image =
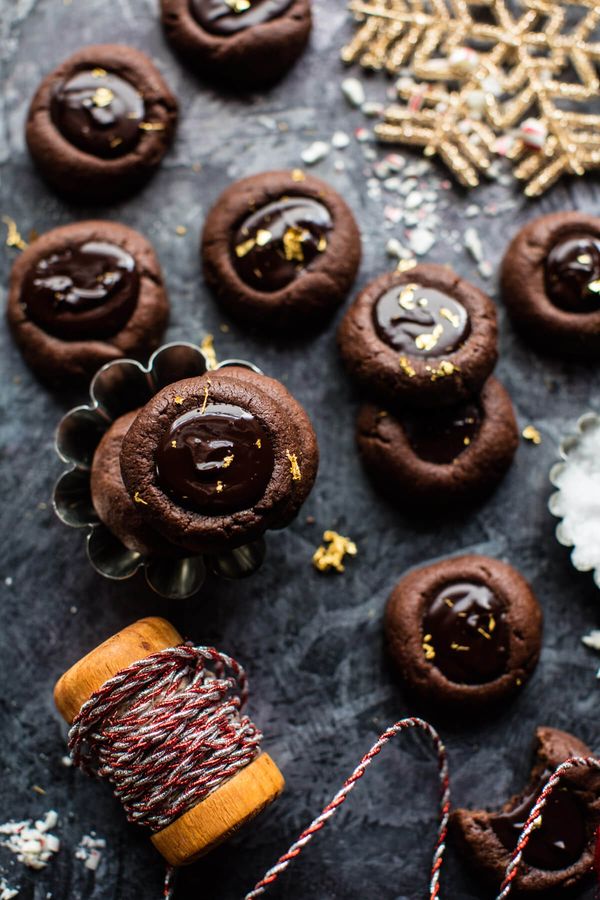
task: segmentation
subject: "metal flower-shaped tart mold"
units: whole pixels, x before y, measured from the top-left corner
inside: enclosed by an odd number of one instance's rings
[[[249,544],[218,554],[173,559],[142,554],[127,548],[100,520],[91,501],[90,474],[95,451],[104,434],[117,418],[146,404],[154,394],[169,384],[183,379],[203,375],[210,367],[207,356],[200,347],[190,343],[177,342],[164,345],[152,354],[146,367],[134,360],[122,359],[103,366],[93,378],[90,387],[90,403],[74,408],[63,417],[56,431],[55,448],[61,460],[71,466],[60,477],[54,489],[53,504],[57,516],[65,525],[86,531],[87,556],[92,566],[100,575],[113,580],[125,580],[142,568],[148,584],[157,594],[170,599],[182,599],[193,595],[201,588],[208,570],[222,577],[234,579],[250,575],[260,567],[265,555],[265,544],[262,538]],[[230,366],[242,366],[262,375],[260,368],[244,360],[229,359],[211,368],[218,369]]]
[[[550,496],[548,507],[551,513],[561,520],[556,528],[556,538],[562,546],[572,547],[571,560],[576,570],[582,572],[593,571],[594,582],[600,589],[600,545],[598,541],[600,530],[600,416],[593,412],[588,412],[577,421],[575,433],[567,436],[560,443],[559,450],[562,461],[555,463],[550,472],[550,481],[558,490]]]

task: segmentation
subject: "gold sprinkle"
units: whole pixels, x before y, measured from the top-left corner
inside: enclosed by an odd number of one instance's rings
[[[224,485],[222,481],[220,479],[217,483],[216,488],[216,490],[219,494],[220,493],[223,491]]]
[[[324,235],[319,238],[319,240],[317,246],[317,250],[321,253],[325,251],[328,245],[326,237]]]
[[[223,460],[222,465],[223,468],[227,468],[230,466],[234,459],[234,454],[230,454],[226,456],[225,456]]]
[[[415,291],[418,287],[418,285],[412,283],[405,286],[400,293],[398,299],[399,305],[405,310],[414,310],[416,305],[414,297]]]
[[[259,229],[256,233],[255,241],[257,246],[262,247],[269,243],[272,238],[272,233],[265,229]]]
[[[114,148],[120,145],[123,141],[123,139],[119,137],[114,137],[110,142],[110,148]]]
[[[456,651],[468,651],[471,649],[467,646],[458,644],[459,643],[453,642],[451,644],[451,649],[455,650]]]
[[[113,92],[108,87],[98,87],[92,97],[92,103],[99,108],[104,108],[110,105],[114,98]]]
[[[138,127],[142,130],[148,132],[157,131],[161,131],[165,130],[165,124],[158,122],[141,122]],[[137,118],[134,114],[131,118]]]
[[[46,791],[40,786],[36,784],[32,786],[32,790],[37,793],[41,795],[45,795]]]
[[[10,217],[6,215],[2,215],[2,222],[7,226],[7,233],[5,243],[7,247],[14,247],[20,250],[24,250],[29,245],[22,237],[18,229],[15,221]]]
[[[468,446],[471,444],[471,440],[469,437],[465,436],[463,439],[463,442],[464,446]]]
[[[423,639],[422,646],[425,656],[426,660],[431,660],[436,657],[435,650],[431,642],[432,640],[432,634],[426,634]]]
[[[211,382],[209,378],[204,387],[204,393],[203,404],[201,410],[201,415],[204,414],[207,406],[210,386],[211,388]]]
[[[329,546],[320,545],[313,555],[312,560],[314,567],[319,571],[323,572],[333,570],[339,573],[344,571],[343,561],[345,556],[356,556],[358,551],[355,543],[349,538],[343,536],[332,530],[328,530],[323,533],[323,542]]]
[[[302,475],[296,454],[286,450],[286,455],[290,463],[290,472],[293,481],[298,481],[302,479]]]
[[[234,12],[239,14],[247,11],[251,6],[250,0],[224,0],[227,6]]]
[[[103,68],[100,67],[96,67],[91,71],[92,77],[97,78],[102,78],[106,76],[107,75],[107,71]]]
[[[600,279],[590,282],[587,286],[588,290],[596,294],[600,294]]]
[[[375,418],[377,419],[375,420],[380,420],[389,416],[388,412],[384,410],[379,410],[376,414]]]
[[[139,492],[140,491],[136,491],[134,495],[134,502],[144,505],[148,505],[147,501],[144,500],[141,496]]]
[[[488,628],[489,632],[493,632],[496,626],[496,622],[494,616],[490,614],[489,619]]]
[[[238,258],[242,258],[248,254],[254,247],[256,242],[254,238],[250,238],[240,244],[236,245],[235,250],[236,255]]]
[[[522,683],[522,679],[520,678],[516,678],[516,684],[517,686],[521,686]]]
[[[304,262],[303,242],[310,237],[310,232],[303,228],[296,226],[291,226],[286,229],[282,239],[284,251],[285,259],[289,261],[295,260],[300,262]]]
[[[481,627],[478,627],[477,631],[486,639],[489,640],[491,639],[491,635],[487,632]]]
[[[440,308],[440,315],[449,321],[454,328],[458,328],[460,323],[459,316],[453,313],[452,311],[445,307]]]
[[[179,236],[183,236],[187,234],[187,227],[183,225],[177,225],[175,229],[175,233]]]
[[[397,265],[396,270],[400,272],[405,272],[410,270],[417,266],[417,262],[414,258],[412,259],[400,259]]]
[[[177,442],[176,440],[172,440],[171,443],[172,448],[176,449],[177,447]]]
[[[443,602],[450,608],[452,608],[454,607],[454,603],[453,602],[450,598],[446,597],[445,597]]]
[[[400,366],[403,372],[410,378],[414,377],[416,374],[416,372],[406,356],[399,356],[399,362]]]
[[[437,324],[431,333],[423,333],[414,338],[416,347],[420,350],[425,351],[430,351],[434,349],[443,333],[443,327],[441,324]]]
[[[529,441],[535,445],[541,444],[542,440],[541,434],[535,426],[531,425],[527,425],[522,432],[522,436],[525,440]]]
[[[260,438],[258,438],[255,443],[256,447],[259,449],[263,448],[262,447],[262,442]]]
[[[178,405],[182,405],[184,401],[184,398],[181,396],[176,396],[174,399],[174,403]]]
[[[292,180],[297,183],[302,182],[306,180],[306,176],[304,172],[300,169],[297,168],[292,170],[291,175]]]
[[[206,334],[201,343],[201,349],[206,359],[207,370],[214,370],[218,367],[218,362],[214,345],[214,339],[212,334]]]

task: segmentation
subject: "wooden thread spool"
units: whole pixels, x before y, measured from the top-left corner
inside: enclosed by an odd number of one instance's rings
[[[151,840],[170,865],[177,866],[191,863],[225,840],[257,815],[278,797],[284,786],[284,779],[276,765],[267,753],[261,752],[255,759],[197,804],[189,809],[165,828],[153,834]],[[124,668],[157,652],[181,644],[183,639],[174,627],[162,618],[152,617],[140,620],[119,632],[86,655],[63,674],[55,686],[54,697],[57,708],[65,720],[71,724],[85,702],[107,681]]]

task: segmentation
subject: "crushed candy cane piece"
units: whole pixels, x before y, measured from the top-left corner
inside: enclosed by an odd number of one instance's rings
[[[363,84],[356,78],[350,77],[343,80],[341,86],[343,95],[351,106],[356,108],[361,107],[365,100],[365,94]]]
[[[48,831],[58,823],[58,814],[53,810],[49,810],[43,819],[33,822],[32,820],[10,821],[0,825],[0,835],[6,835],[8,840],[0,840],[0,844],[8,849],[17,856],[18,861],[31,868],[37,870],[44,868],[53,855],[60,850],[60,840]]]
[[[312,165],[324,159],[330,153],[330,145],[323,141],[316,141],[308,147],[303,150],[301,154],[301,157],[304,163],[308,165]]]

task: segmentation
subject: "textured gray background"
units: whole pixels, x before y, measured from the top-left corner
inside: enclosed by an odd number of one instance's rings
[[[341,100],[339,50],[352,31],[342,0],[317,0],[312,46],[288,78],[266,96],[231,99],[198,83],[177,63],[163,41],[153,0],[0,0],[6,112],[0,140],[1,211],[14,217],[25,234],[86,217],[95,211],[70,208],[45,189],[33,171],[22,138],[27,102],[42,75],[82,44],[94,41],[127,41],[151,54],[181,100],[181,123],[176,143],[156,178],[141,195],[99,213],[139,228],[154,242],[167,276],[174,312],[167,338],[197,339],[213,331],[219,356],[245,356],[285,382],[314,418],[323,457],[317,485],[296,524],[269,540],[269,561],[255,577],[242,583],[208,583],[202,594],[188,603],[168,605],[149,592],[140,579],[117,585],[101,580],[86,564],[81,536],[55,521],[48,500],[60,467],[52,448],[53,429],[61,414],[85,395],[54,396],[37,383],[23,365],[4,327],[0,329],[2,486],[0,565],[1,618],[0,763],[1,819],[35,817],[52,806],[59,812],[62,850],[45,871],[32,875],[0,847],[0,867],[26,898],[150,899],[161,895],[162,864],[143,833],[130,826],[107,788],[62,765],[65,731],[52,704],[52,685],[61,671],[98,642],[142,614],[167,614],[190,639],[217,645],[246,664],[251,678],[251,714],[267,735],[265,744],[287,776],[287,791],[270,813],[211,857],[181,874],[179,898],[240,898],[324,804],[386,724],[410,712],[384,653],[381,622],[385,600],[394,582],[410,566],[450,553],[475,550],[511,561],[532,581],[547,614],[541,665],[524,693],[496,719],[441,728],[449,749],[454,799],[458,804],[496,805],[524,781],[533,729],[538,722],[572,730],[599,750],[595,656],[580,645],[580,634],[599,624],[598,594],[589,577],[576,574],[553,536],[554,523],[547,511],[548,474],[560,436],[586,408],[600,409],[598,369],[543,360],[515,336],[500,305],[501,357],[497,372],[513,396],[521,426],[533,421],[544,435],[541,447],[521,444],[514,466],[495,496],[478,511],[453,521],[418,522],[376,497],[360,469],[352,439],[357,399],[337,360],[334,326],[302,344],[267,341],[234,327],[225,335],[218,330],[224,318],[201,283],[197,251],[198,235],[206,210],[229,180],[271,167],[298,165],[300,151],[316,137],[328,139],[336,126],[351,131],[364,120]],[[272,893],[285,898],[417,898],[425,895],[435,816],[435,766],[424,744],[405,736],[389,746],[341,812]],[[355,142],[345,153],[347,171],[335,174],[331,157],[314,168],[346,196],[362,227],[365,252],[358,287],[390,266],[384,248],[391,231],[384,228],[381,202],[367,199],[361,148]],[[565,207],[599,211],[597,183],[590,179],[578,185],[561,184],[539,203],[519,201],[518,212],[481,221],[481,235],[496,263],[518,224],[537,214]],[[328,526],[354,537],[360,551],[343,576],[322,577],[311,568],[310,556]],[[445,896],[470,900],[487,896],[450,851],[443,879]],[[93,829],[109,843],[96,877],[72,856],[79,838]],[[468,202],[504,198],[509,189],[487,184],[474,196],[452,191],[445,225],[457,225]],[[462,274],[479,281],[473,262],[440,241],[429,258],[453,263]],[[1,250],[3,290],[16,250]],[[261,115],[289,124],[289,131],[272,130]],[[174,235],[177,224],[189,226],[185,238]],[[46,789],[45,797],[31,791],[34,783]]]

